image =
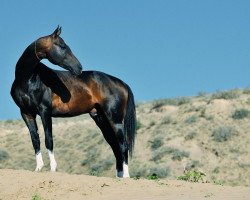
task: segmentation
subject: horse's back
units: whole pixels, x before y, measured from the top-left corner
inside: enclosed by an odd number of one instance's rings
[[[39,70],[38,73],[42,80],[45,85],[51,89],[52,93],[51,95],[52,109],[53,116],[57,117],[64,116],[74,116],[90,112],[94,108],[98,105],[106,109],[106,108],[111,106],[116,105],[115,108],[120,107],[123,109],[123,105],[125,105],[127,96],[128,96],[127,89],[127,85],[121,80],[117,78],[102,72],[96,71],[83,71],[82,75],[75,76],[70,73],[66,71],[51,70],[50,68],[46,68],[42,67],[43,69]]]

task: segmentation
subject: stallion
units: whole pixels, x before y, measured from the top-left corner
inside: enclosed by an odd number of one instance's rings
[[[11,90],[11,96],[20,109],[21,115],[29,130],[36,158],[36,167],[35,171],[40,171],[44,164],[40,148],[40,141],[36,119],[37,114],[41,117],[45,135],[45,145],[49,153],[51,171],[56,171],[57,165],[53,151],[52,124],[52,117],[71,117],[83,114],[88,113],[102,132],[105,139],[112,148],[116,161],[116,177],[129,177],[128,162],[128,154],[132,155],[136,130],[136,116],[134,99],[133,94],[129,86],[119,79],[110,75],[97,71],[82,71],[82,66],[69,47],[60,36],[62,27],[58,27],[52,34],[40,38],[36,40],[27,47],[16,64],[15,77]],[[39,61],[43,59],[47,59],[52,63],[69,71],[52,70]]]

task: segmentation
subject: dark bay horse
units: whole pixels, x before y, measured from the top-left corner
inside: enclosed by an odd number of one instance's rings
[[[61,28],[58,27],[52,34],[38,39],[28,46],[16,64],[15,78],[11,90],[12,97],[20,109],[21,115],[29,130],[36,156],[36,171],[40,171],[44,165],[40,148],[40,142],[36,120],[38,114],[41,118],[45,134],[45,144],[49,154],[51,171],[56,171],[57,165],[54,156],[53,149],[52,126],[52,117],[71,117],[86,113],[89,113],[91,117],[102,131],[104,137],[111,147],[116,158],[117,177],[129,177],[128,164],[128,152],[131,156],[134,144],[136,120],[135,107],[133,94],[129,86],[119,79],[101,72],[95,71],[86,71],[82,72],[82,67],[80,63],[60,36]],[[47,59],[52,63],[61,67],[69,71],[62,71],[52,70],[40,62],[41,59]]]

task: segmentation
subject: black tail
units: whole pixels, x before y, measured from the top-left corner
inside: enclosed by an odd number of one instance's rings
[[[127,86],[128,91],[128,95],[126,112],[124,120],[124,131],[127,139],[129,150],[129,154],[131,158],[132,156],[136,132],[136,112],[135,108],[134,97],[132,92],[129,86]]]

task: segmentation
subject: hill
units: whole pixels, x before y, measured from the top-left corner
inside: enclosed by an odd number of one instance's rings
[[[138,200],[142,199],[155,200],[174,200],[178,199],[183,200],[187,200],[191,199],[198,200],[204,199],[223,200],[231,200],[235,199],[248,200],[249,198],[250,192],[249,188],[245,187],[217,186],[219,185],[192,183],[180,181],[170,181],[162,180],[156,181],[141,179],[137,180],[133,179],[120,179],[82,175],[73,175],[57,172],[58,173],[43,172],[39,173],[21,170],[0,170],[0,199],[7,200],[19,199],[26,200],[43,200],[47,199],[60,200],[65,200],[72,199],[76,200],[80,199],[91,200],[95,199],[110,200],[114,200],[118,197],[123,200]]]
[[[153,176],[162,179],[182,179],[183,174],[191,171],[204,173],[202,182],[208,182],[221,185],[242,186],[250,186],[250,118],[250,89],[223,91],[213,94],[200,94],[195,97],[186,97],[171,99],[163,99],[137,104],[137,134],[133,158],[130,162],[130,176],[138,178],[149,178]],[[114,157],[110,148],[104,139],[99,129],[88,115],[83,115],[75,118],[53,119],[53,132],[55,157],[58,164],[58,171],[73,174],[80,174],[111,177],[115,177]],[[0,169],[35,170],[34,154],[28,130],[22,120],[8,120],[0,122]],[[44,135],[41,123],[38,119],[38,124],[41,140],[43,157],[46,165],[42,171],[49,171],[49,163],[47,153],[44,144]]]

